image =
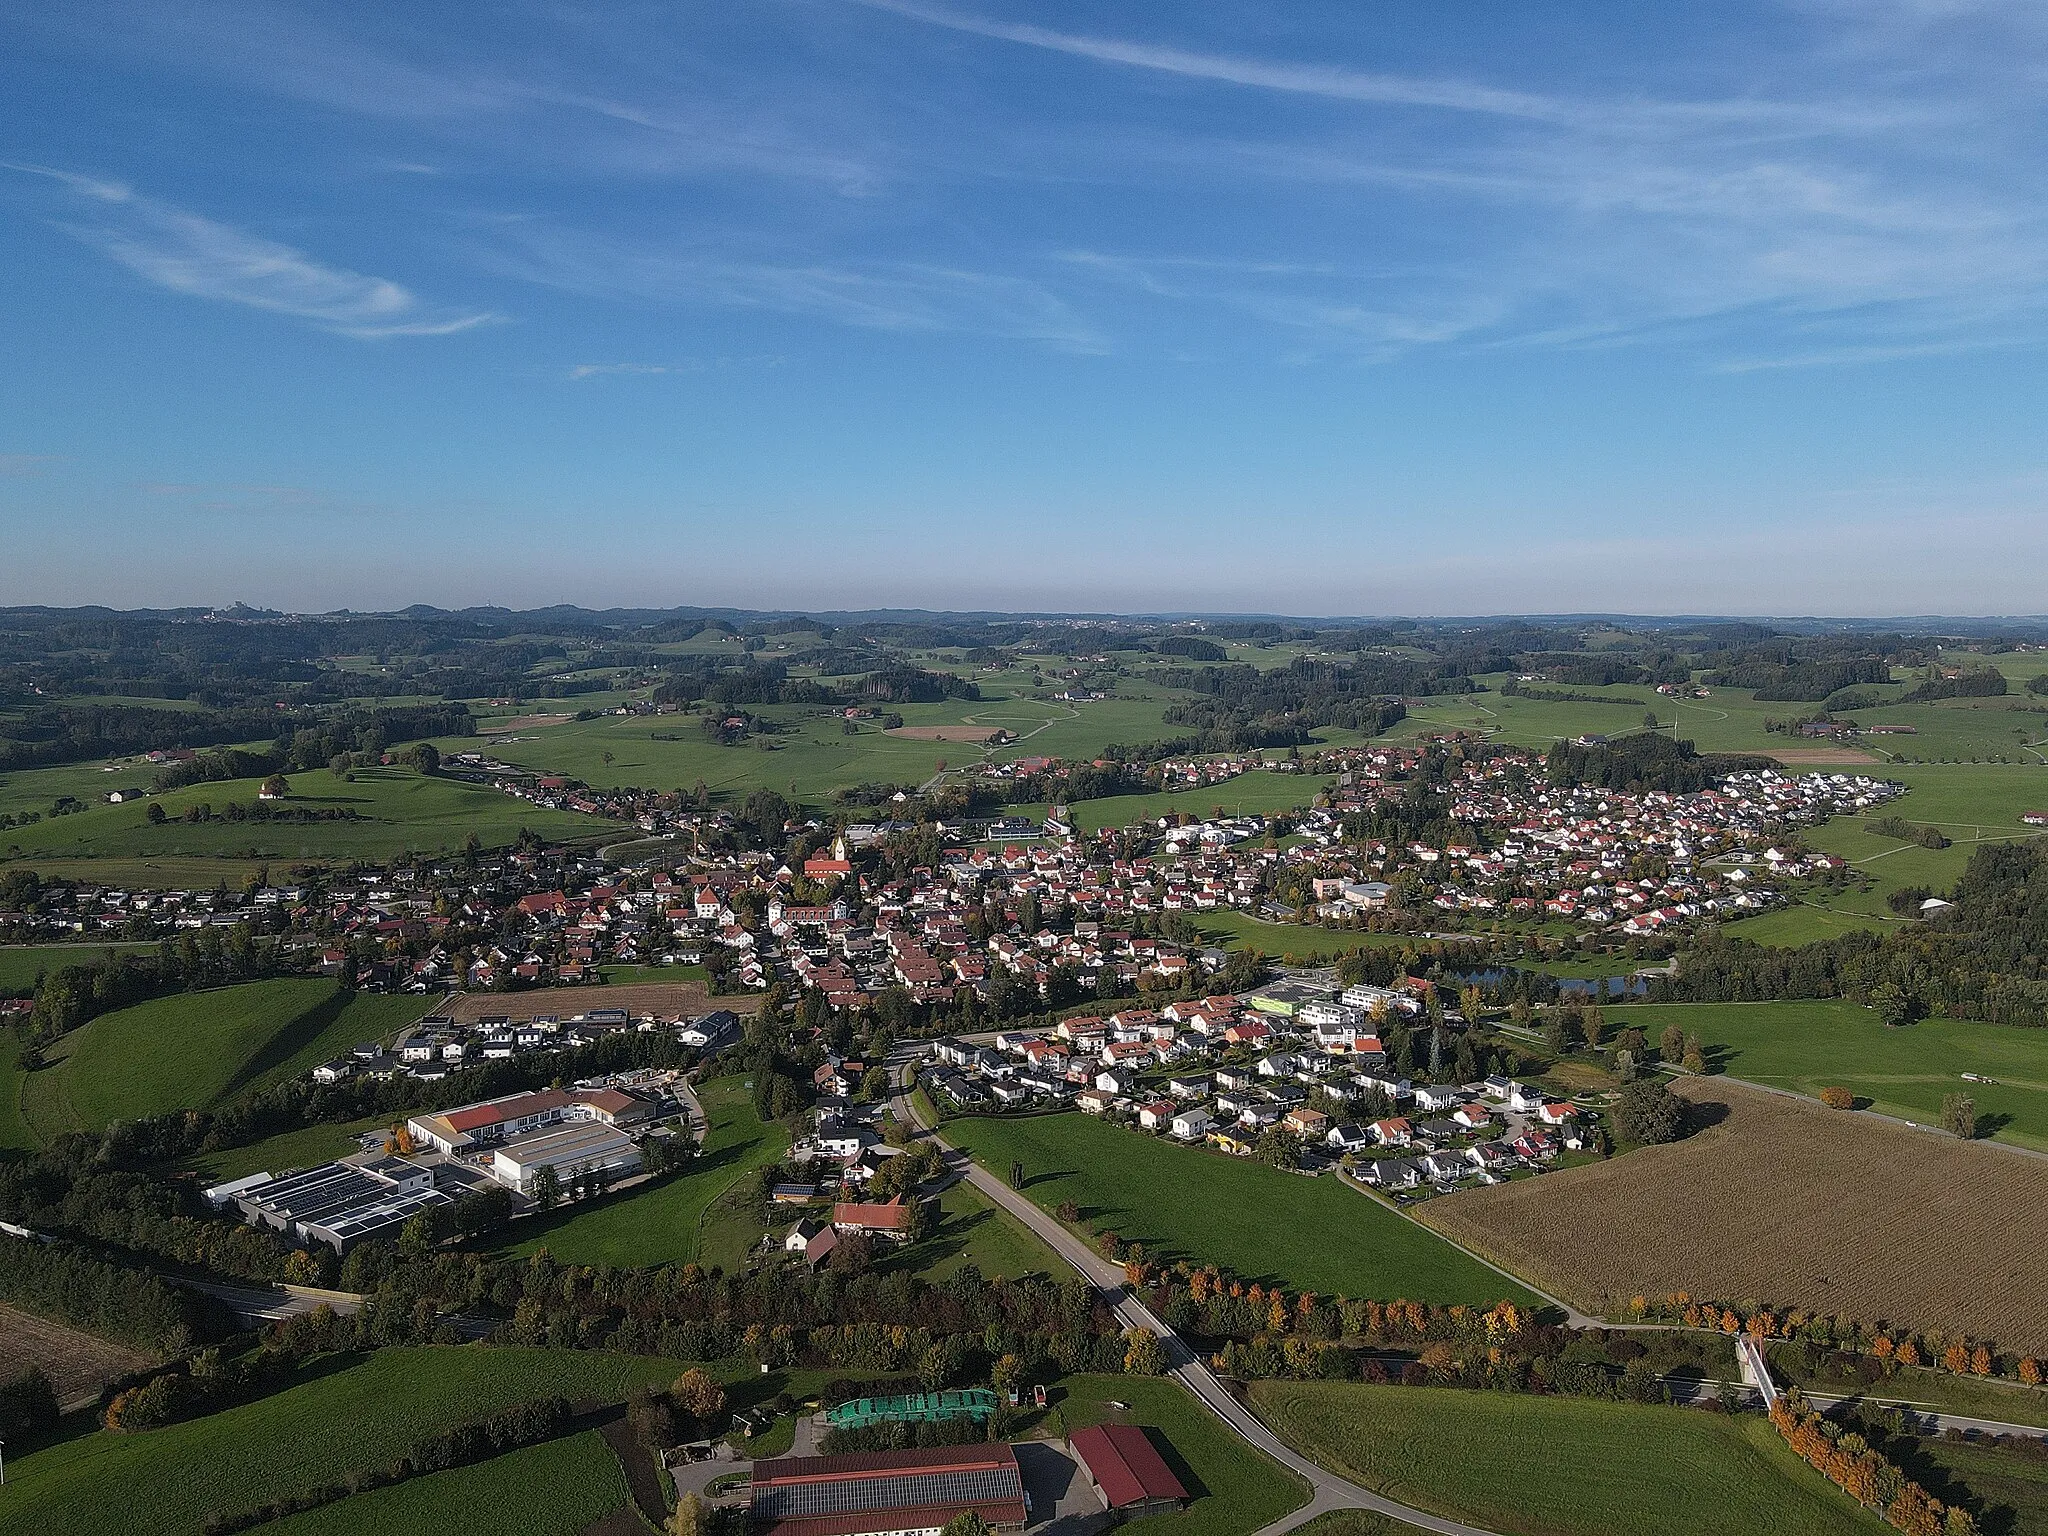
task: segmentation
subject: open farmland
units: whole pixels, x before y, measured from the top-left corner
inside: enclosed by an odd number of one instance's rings
[[[148,1364],[143,1355],[80,1331],[12,1307],[0,1306],[0,1380],[9,1380],[32,1367],[40,1368],[52,1381],[59,1404],[66,1405],[95,1396],[103,1384]]]
[[[1827,1085],[1847,1087],[1876,1111],[1938,1127],[1944,1094],[1963,1091],[1974,1098],[1982,1131],[2000,1139],[2048,1151],[2048,1031],[1931,1017],[1904,1027],[1888,1028],[1869,1010],[1841,999],[1790,1002],[1633,1005],[1609,1011],[1615,1027],[1639,1026],[1653,1040],[1670,1024],[1700,1036],[1712,1069],[1745,1080],[1815,1096]],[[1965,1071],[1992,1081],[1965,1082]]]
[[[1434,1199],[1421,1208],[1422,1219],[1447,1236],[1591,1312],[1614,1313],[1633,1295],[1686,1291],[1700,1298],[1794,1306],[1918,1329],[1959,1329],[2019,1351],[2048,1350],[2048,1266],[2040,1262],[2038,1213],[2048,1208],[2048,1160],[1894,1125],[1723,1079],[1688,1079],[1676,1091],[1720,1120],[1680,1142],[1528,1180]]]
[[[268,1397],[141,1435],[96,1430],[8,1460],[6,1495],[0,1499],[0,1536],[132,1536],[139,1530],[196,1533],[210,1512],[237,1510],[391,1462],[419,1437],[542,1395],[562,1394],[574,1400],[617,1401],[635,1386],[667,1383],[684,1368],[677,1361],[602,1353],[469,1347],[383,1349],[365,1358],[336,1357],[308,1368],[299,1383]]]
[[[1252,1401],[1284,1439],[1314,1460],[1397,1500],[1511,1536],[1722,1536],[1846,1536],[1885,1528],[1796,1459],[1765,1420],[1587,1399],[1342,1383],[1267,1381],[1252,1386]]]
[[[1534,1298],[1385,1207],[1329,1178],[1286,1174],[1256,1161],[1196,1150],[1071,1113],[1019,1118],[961,1118],[946,1122],[942,1135],[1000,1173],[1019,1160],[1025,1168],[1027,1196],[1048,1211],[1072,1200],[1086,1228],[1111,1230],[1162,1257],[1220,1264],[1247,1279],[1261,1279],[1328,1295],[1489,1304],[1504,1298],[1534,1305]]]
[[[667,1017],[699,1016],[721,1008],[745,1016],[759,1009],[758,993],[712,996],[703,981],[680,980],[669,982],[639,982],[616,985],[543,988],[510,994],[498,993],[463,994],[453,998],[441,1012],[461,1023],[472,1023],[483,1017],[508,1016],[516,1020],[548,1015],[566,1017],[591,1010],[623,1009],[634,1015],[652,1013]]]
[[[100,1016],[56,1043],[44,1068],[28,1076],[21,1089],[21,1108],[31,1129],[44,1141],[67,1130],[89,1129],[176,1109],[210,1107],[240,1092],[295,1076],[361,1041],[386,1037],[421,1015],[430,1004],[424,999],[346,992],[333,981],[289,977],[163,997]]]
[[[213,782],[172,790],[143,802],[108,805],[10,830],[3,837],[8,856],[39,865],[46,860],[235,857],[279,860],[384,859],[407,853],[457,850],[472,836],[489,848],[511,844],[524,828],[558,841],[593,840],[622,831],[621,824],[531,805],[488,788],[445,777],[425,777],[404,768],[356,769],[351,780],[324,769],[289,774],[290,796],[275,806],[279,812],[354,813],[349,819],[284,820],[228,819],[229,806],[256,815],[273,809],[258,802],[262,779]],[[187,822],[185,814],[210,806],[212,819]],[[153,825],[148,819],[150,808],[161,808],[167,819]]]

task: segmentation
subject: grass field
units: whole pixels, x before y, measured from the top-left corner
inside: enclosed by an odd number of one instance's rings
[[[947,1122],[943,1134],[989,1167],[1006,1172],[1014,1159],[1024,1164],[1028,1197],[1049,1211],[1071,1199],[1088,1228],[1113,1230],[1159,1254],[1221,1264],[1247,1279],[1273,1279],[1291,1288],[1356,1297],[1478,1303],[1508,1298],[1534,1305],[1533,1298],[1415,1225],[1333,1179],[1284,1174],[1261,1163],[1185,1148],[1076,1113],[1015,1119],[961,1118]]]
[[[360,1536],[364,1532],[465,1531],[484,1518],[492,1536],[568,1536],[630,1501],[618,1460],[594,1429],[517,1451],[474,1465],[416,1478],[397,1486],[361,1494],[263,1527],[267,1536]]]
[[[1099,1423],[1118,1422],[1145,1426],[1193,1500],[1179,1512],[1132,1521],[1118,1529],[1140,1536],[1246,1536],[1306,1502],[1307,1490],[1268,1459],[1253,1450],[1172,1380],[1124,1376],[1075,1376],[1060,1383],[1056,1426],[1067,1432]]]
[[[68,965],[97,964],[112,954],[144,952],[156,948],[150,944],[68,945],[0,947],[0,997],[31,997],[40,976]]]
[[[1847,1536],[1886,1528],[1801,1463],[1760,1416],[1729,1418],[1687,1409],[1640,1406],[1587,1399],[1356,1384],[1277,1382],[1254,1383],[1252,1401],[1280,1435],[1314,1460],[1401,1502],[1511,1536],[1719,1536]]]
[[[45,1140],[65,1130],[91,1128],[177,1109],[211,1107],[243,1091],[293,1077],[359,1041],[383,1037],[420,1016],[425,1006],[420,999],[345,992],[334,981],[296,978],[261,981],[204,992],[172,995],[101,1016],[59,1042],[48,1067],[29,1076],[22,1089],[22,1110],[32,1130]]]
[[[2048,1150],[2048,1031],[1930,1018],[1902,1028],[1886,1028],[1871,1011],[1840,999],[1782,1003],[1633,1005],[1608,1011],[1616,1028],[1637,1025],[1653,1040],[1671,1023],[1701,1038],[1714,1071],[1812,1096],[1831,1084],[1849,1088],[1878,1111],[1938,1127],[1944,1094],[1967,1091],[1996,1139]],[[1964,1071],[1996,1079],[1995,1083],[1965,1083]]]
[[[938,1198],[938,1221],[930,1237],[904,1251],[896,1261],[930,1279],[943,1279],[972,1264],[984,1277],[1018,1279],[1033,1275],[1064,1279],[1074,1271],[1038,1239],[974,1189],[964,1178],[948,1186]]]
[[[2024,1154],[1901,1127],[1723,1079],[1698,1077],[1675,1086],[1719,1121],[1683,1140],[1533,1179],[1440,1197],[1420,1207],[1421,1218],[1458,1242],[1591,1312],[1613,1315],[1633,1296],[1686,1291],[1699,1298],[1790,1306],[1913,1328],[1959,1330],[2024,1353],[2048,1351],[2048,1267],[2040,1264],[2036,1224],[2015,1214],[2048,1209],[2048,1162]]]
[[[519,1223],[513,1230],[520,1240],[509,1251],[522,1258],[544,1249],[561,1263],[637,1267],[696,1259],[705,1242],[706,1217],[723,1193],[782,1156],[789,1146],[788,1132],[779,1125],[765,1125],[755,1116],[748,1079],[733,1077],[698,1086],[709,1124],[701,1155],[686,1172],[585,1208],[572,1206]]]
[[[532,1398],[557,1392],[574,1399],[616,1400],[636,1385],[671,1382],[683,1367],[676,1361],[589,1352],[464,1348],[396,1348],[320,1363],[304,1383],[258,1401],[148,1433],[123,1435],[99,1430],[8,1461],[6,1494],[0,1498],[0,1536],[134,1536],[135,1531],[196,1532],[209,1512],[238,1509],[396,1459],[415,1438]]]
[[[2005,1379],[1959,1376],[1926,1367],[1898,1368],[1872,1385],[1853,1372],[1830,1370],[1823,1359],[1820,1370],[1806,1370],[1804,1347],[1779,1341],[1767,1349],[1772,1366],[1786,1380],[1816,1394],[1850,1397],[1870,1395],[1887,1402],[1899,1402],[1989,1421],[2038,1426],[2048,1431],[2048,1388],[2032,1387]]]
[[[325,769],[289,775],[291,794],[282,809],[353,809],[359,820],[298,823],[220,819],[229,805],[257,807],[260,778],[205,784],[174,790],[141,804],[106,805],[0,834],[8,858],[40,866],[47,860],[231,857],[280,861],[391,857],[405,853],[459,850],[472,835],[489,848],[510,844],[523,827],[560,842],[588,841],[621,834],[622,824],[533,806],[485,787],[390,767],[356,771],[352,783]],[[182,821],[186,809],[210,804],[217,818],[201,824]],[[149,806],[161,806],[169,819],[153,826],[145,818]]]
[[[1966,1444],[1926,1439],[1905,1460],[1905,1471],[1945,1502],[1959,1502],[1978,1511],[1980,1528],[1990,1536],[2048,1536],[2048,1461],[2021,1452],[1975,1443]]]
[[[1175,812],[1206,819],[1220,808],[1225,815],[1266,814],[1310,807],[1319,793],[1335,782],[1334,776],[1255,771],[1211,786],[1139,795],[1122,795],[1075,802],[1069,807],[1077,828],[1088,833],[1107,827],[1125,827]],[[1040,815],[1050,807],[1038,805],[1021,808],[1027,814]]]
[[[190,1171],[208,1185],[261,1171],[281,1173],[289,1169],[310,1167],[357,1151],[357,1138],[371,1130],[386,1129],[404,1118],[400,1113],[343,1123],[320,1123],[293,1129],[252,1143],[194,1157],[177,1165],[179,1171]]]

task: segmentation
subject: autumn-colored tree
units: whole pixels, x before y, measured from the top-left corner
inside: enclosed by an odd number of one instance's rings
[[[710,1522],[710,1512],[701,1495],[695,1492],[688,1492],[680,1499],[676,1508],[670,1515],[667,1528],[671,1536],[707,1536]]]
[[[1819,1097],[1821,1102],[1829,1107],[1839,1110],[1852,1110],[1855,1103],[1855,1096],[1849,1088],[1838,1086],[1829,1086],[1820,1090]]]
[[[1157,1376],[1163,1373],[1166,1367],[1165,1353],[1159,1336],[1148,1329],[1139,1328],[1128,1331],[1125,1335],[1126,1349],[1122,1368],[1127,1374]]]
[[[1971,1353],[1969,1365],[1970,1373],[1979,1376],[1988,1376],[1992,1374],[1994,1366],[1994,1358],[1988,1346],[1978,1345]]]
[[[2032,1357],[2024,1357],[2019,1361],[2018,1370],[2019,1380],[2028,1385],[2040,1385],[2044,1378],[2044,1374],[2042,1362]]]
[[[701,1369],[693,1367],[684,1372],[673,1384],[670,1391],[678,1406],[705,1425],[711,1423],[724,1411],[727,1399],[724,1389]]]
[[[1899,1345],[1895,1353],[1896,1360],[1903,1366],[1917,1366],[1923,1362],[1919,1349],[1912,1339],[1908,1338]]]
[[[1943,1369],[1953,1374],[1968,1374],[1970,1351],[1961,1341],[1950,1344],[1941,1354],[1940,1363]]]

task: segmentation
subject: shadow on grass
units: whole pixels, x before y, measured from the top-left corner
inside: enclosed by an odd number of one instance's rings
[[[498,1257],[508,1256],[518,1247],[536,1239],[545,1239],[588,1213],[593,1213],[655,1193],[680,1180],[714,1173],[740,1160],[762,1138],[756,1137],[734,1143],[629,1189],[608,1191],[602,1198],[565,1203],[546,1213],[526,1216],[514,1222],[487,1251]]]
[[[271,1071],[287,1062],[305,1046],[320,1036],[343,1012],[355,994],[345,989],[338,989],[290,1021],[272,1037],[261,1050],[240,1068],[218,1096],[221,1101],[230,1099]]]

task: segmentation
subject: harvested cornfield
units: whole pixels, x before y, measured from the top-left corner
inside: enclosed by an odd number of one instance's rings
[[[10,1307],[0,1306],[0,1379],[9,1379],[32,1367],[39,1367],[51,1380],[61,1405],[93,1397],[105,1382],[126,1375],[148,1363],[146,1356],[46,1319]]]
[[[1685,1291],[1697,1298],[1794,1306],[1921,1330],[1961,1330],[2011,1349],[2048,1354],[2048,1269],[2040,1250],[2043,1213],[2048,1211],[2048,1160],[1906,1128],[1722,1079],[1688,1079],[1675,1086],[1712,1124],[1680,1142],[1537,1178],[1431,1200],[1418,1213],[1434,1229],[1591,1313],[1617,1314],[1632,1296]]]
[[[475,993],[456,996],[441,1012],[461,1023],[473,1023],[486,1017],[503,1016],[519,1022],[544,1015],[564,1019],[589,1011],[624,1010],[636,1017],[647,1014],[668,1019],[695,1017],[719,1009],[750,1015],[759,1009],[759,996],[753,993],[713,996],[703,982],[689,981],[544,988],[516,993]]]

